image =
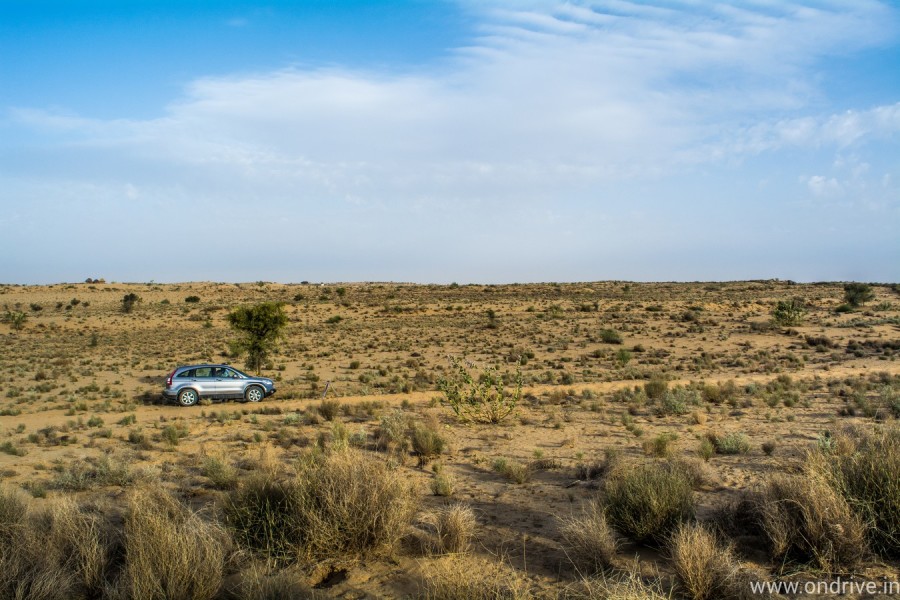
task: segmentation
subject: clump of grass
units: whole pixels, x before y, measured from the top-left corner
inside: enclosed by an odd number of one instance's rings
[[[455,493],[456,485],[454,477],[442,469],[440,469],[435,472],[435,476],[431,483],[431,490],[434,495],[447,497],[451,496]]]
[[[224,457],[209,455],[203,458],[202,467],[202,474],[207,477],[215,488],[225,490],[233,489],[237,486],[238,478],[237,469],[227,461]]]
[[[433,535],[429,538],[428,549],[430,554],[456,554],[468,552],[477,527],[477,521],[474,511],[469,507],[462,504],[455,504],[437,510],[425,516],[425,521],[433,528]]]
[[[618,537],[608,523],[601,503],[594,501],[590,501],[581,515],[561,519],[561,533],[567,554],[572,562],[580,569],[591,573],[609,569],[614,566],[619,543]]]
[[[874,549],[887,557],[900,557],[900,453],[900,428],[890,428],[869,433],[860,429],[850,429],[833,436],[832,444],[824,445],[811,457],[815,468],[828,473],[831,484],[848,502],[858,516],[869,525],[867,535]]]
[[[773,559],[779,562],[796,562],[813,565],[827,572],[855,566],[866,552],[866,527],[863,521],[855,514],[848,503],[830,484],[826,476],[819,470],[808,465],[802,475],[777,475],[771,478],[759,494],[755,509],[758,515],[761,527],[769,543]]]
[[[417,424],[412,427],[410,435],[413,450],[418,457],[420,466],[425,464],[430,460],[437,457],[443,452],[445,445],[445,441],[436,428],[431,426],[421,424]]]
[[[378,449],[386,451],[397,452],[407,452],[410,442],[407,436],[407,431],[410,425],[408,416],[401,410],[395,410],[382,416],[378,427],[375,433],[375,444]]]
[[[691,483],[685,473],[661,463],[645,463],[636,465],[624,465],[610,473],[603,485],[603,499],[606,517],[614,528],[638,541],[662,541],[669,532],[681,522],[692,518],[694,514],[694,503]]]
[[[299,463],[297,477],[282,481],[271,476],[259,476],[246,481],[226,499],[224,510],[225,519],[243,545],[277,560],[318,559],[350,554],[360,554],[392,547],[404,533],[415,511],[416,499],[412,485],[383,462],[353,448],[327,455],[310,453]]]
[[[673,532],[669,540],[669,551],[677,579],[680,586],[691,600],[708,600],[733,599],[751,597],[751,590],[746,579],[743,575],[731,548],[721,543],[712,531],[703,525],[682,523]]]
[[[454,556],[431,562],[426,569],[423,587],[417,597],[423,600],[529,600],[533,597],[525,577],[502,561],[459,555]]]
[[[327,399],[323,399],[317,407],[317,411],[320,416],[327,421],[332,421],[340,413],[340,404],[337,400]]]
[[[694,390],[682,387],[678,387],[668,390],[659,400],[659,404],[656,409],[657,414],[661,416],[674,415],[683,415],[689,412],[691,406],[695,406],[699,404],[700,398],[699,394]]]
[[[126,463],[118,461],[103,454],[99,459],[88,458],[76,461],[62,468],[56,475],[51,483],[51,487],[67,491],[84,491],[95,487],[110,486],[127,486],[133,483],[138,479],[138,475],[131,470]]]
[[[750,449],[750,443],[748,438],[745,434],[737,432],[729,433],[723,436],[711,432],[706,436],[713,445],[716,453],[726,455],[747,454]]]
[[[508,460],[505,458],[497,458],[492,465],[493,469],[511,481],[518,484],[523,484],[531,480],[532,470],[528,465],[513,461]]]
[[[123,598],[191,598],[199,600],[211,599],[219,593],[223,580],[225,559],[230,539],[220,527],[203,519],[169,494],[160,490],[142,489],[135,492],[130,498],[123,528],[123,548],[126,561],[115,584],[116,596]]]
[[[663,432],[654,437],[653,439],[644,441],[641,446],[646,454],[657,457],[668,457],[671,451],[670,445],[678,438],[677,434],[670,432]]]
[[[623,343],[622,337],[620,333],[613,329],[607,329],[600,330],[600,338],[603,343],[609,344],[613,344],[617,345]]]

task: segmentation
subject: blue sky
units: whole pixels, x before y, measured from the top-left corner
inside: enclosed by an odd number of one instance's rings
[[[777,277],[799,280],[900,281],[900,6],[875,0],[782,2],[755,0],[721,3],[669,0],[659,2],[503,0],[419,1],[201,2],[0,0],[0,254],[0,282],[41,283],[99,277],[119,281],[360,281],[477,282],[626,280],[712,280]]]

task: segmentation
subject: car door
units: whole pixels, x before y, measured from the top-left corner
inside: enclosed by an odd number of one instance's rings
[[[194,371],[191,381],[201,397],[215,397],[218,395],[216,387],[216,382],[212,375],[212,367],[197,367]]]
[[[216,382],[218,393],[221,397],[235,398],[239,398],[243,396],[243,391],[244,380],[235,370],[228,368],[220,368],[216,373]]]

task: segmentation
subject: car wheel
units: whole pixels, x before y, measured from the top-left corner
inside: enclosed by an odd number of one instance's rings
[[[257,402],[261,401],[264,397],[264,391],[262,387],[256,386],[249,386],[245,392],[245,399],[249,402]]]
[[[195,390],[191,389],[184,389],[179,392],[178,397],[178,401],[180,405],[185,406],[192,406],[196,404],[199,399],[199,395]]]

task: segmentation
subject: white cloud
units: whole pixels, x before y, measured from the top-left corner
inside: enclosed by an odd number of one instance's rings
[[[873,139],[886,139],[900,131],[900,104],[828,115],[812,114],[808,107],[819,95],[812,66],[829,55],[875,45],[895,35],[894,14],[886,4],[870,1],[703,3],[673,0],[660,7],[635,2],[587,0],[580,2],[479,2],[465,5],[480,20],[476,39],[440,64],[410,72],[296,67],[256,74],[197,79],[155,119],[110,121],[24,108],[9,112],[9,123],[43,140],[38,148],[12,155],[0,175],[14,178],[21,198],[65,189],[72,205],[92,202],[90,190],[110,204],[129,200],[146,211],[183,204],[269,207],[288,215],[283,228],[313,225],[327,230],[339,222],[361,240],[380,240],[378,226],[392,231],[394,241],[421,224],[426,242],[441,225],[464,233],[472,212],[534,231],[549,212],[589,222],[623,223],[600,209],[628,201],[616,184],[633,185],[742,157],[792,147],[854,149]],[[809,191],[822,197],[841,193],[842,183],[828,174],[805,179]],[[614,247],[631,239],[624,226],[605,242]],[[510,234],[509,243],[521,241],[521,234]],[[683,196],[671,191],[673,205]]]

